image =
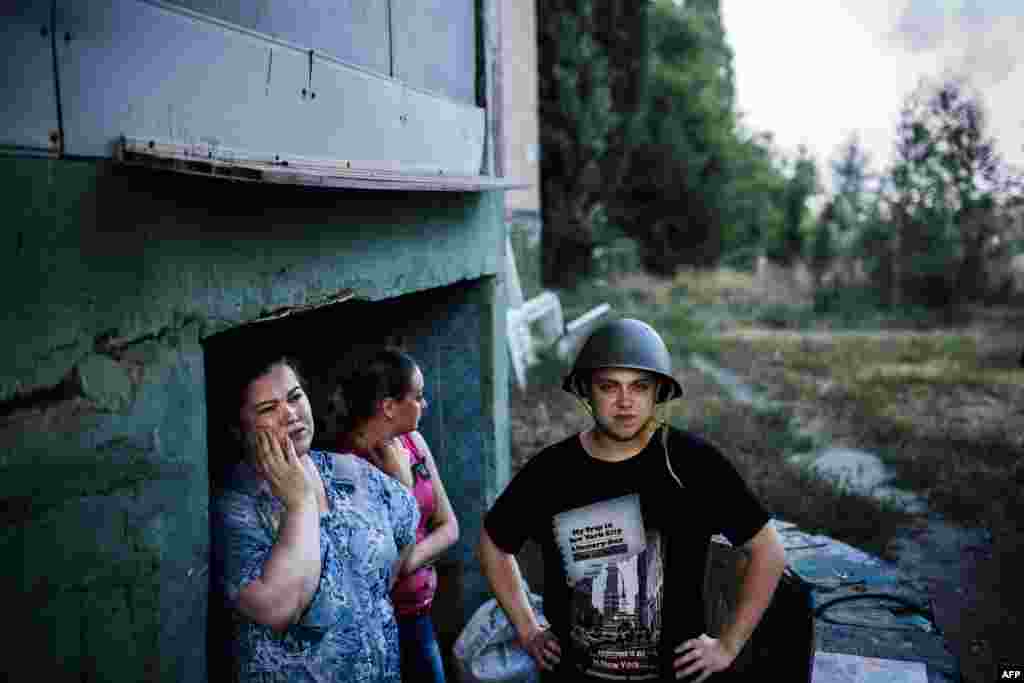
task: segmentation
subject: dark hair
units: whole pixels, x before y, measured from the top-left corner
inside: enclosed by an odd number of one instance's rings
[[[417,367],[416,362],[406,353],[394,347],[386,347],[358,355],[348,362],[338,378],[336,388],[332,391],[328,409],[330,421],[334,423],[334,430],[340,434],[351,430],[374,415],[381,400],[388,398],[400,398],[411,390],[413,373]]]
[[[218,400],[221,404],[217,406],[229,428],[238,427],[239,413],[245,392],[253,381],[267,374],[277,365],[283,365],[290,368],[295,374],[301,386],[306,389],[306,384],[299,362],[293,357],[278,353],[269,353],[253,354],[244,351],[230,361],[230,366],[223,378]]]
[[[282,365],[291,369],[296,376],[301,386],[305,386],[303,375],[297,360],[287,355],[282,355],[269,360],[264,360],[260,363],[250,366],[244,374],[240,374],[237,378],[239,382],[236,386],[236,395],[239,401],[239,407],[241,407],[241,401],[245,391],[253,381],[269,373],[275,366]]]
[[[242,455],[243,448],[240,439],[240,410],[246,389],[253,381],[267,374],[276,365],[284,365],[292,369],[305,390],[306,384],[297,360],[278,351],[274,353],[237,348],[234,353],[219,354],[215,366],[216,372],[208,386],[207,414],[209,423],[208,436],[208,446],[210,450],[209,473],[212,488],[219,488],[233,465]]]

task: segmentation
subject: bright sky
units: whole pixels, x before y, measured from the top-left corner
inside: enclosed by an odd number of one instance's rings
[[[857,131],[877,171],[891,159],[899,110],[906,95],[914,89],[921,77],[938,77],[945,73],[966,74],[981,94],[988,116],[988,134],[995,138],[1002,158],[1024,169],[1024,0],[781,0],[775,3],[758,0],[721,0],[726,36],[733,50],[738,108],[750,130],[774,132],[776,144],[792,153],[803,142],[818,160],[823,182],[830,182],[828,163],[851,132]]]

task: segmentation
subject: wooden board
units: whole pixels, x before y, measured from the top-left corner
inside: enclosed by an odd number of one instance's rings
[[[276,155],[272,158],[207,144],[181,145],[162,141],[125,138],[115,147],[114,158],[123,166],[151,170],[166,171],[231,180],[330,188],[431,191],[475,191],[520,188],[525,186],[510,179],[485,176],[452,176],[444,174],[419,175],[405,171],[400,165],[339,160],[321,160]]]
[[[855,656],[847,654],[818,652],[815,657],[812,683],[928,683],[925,664],[918,662]]]

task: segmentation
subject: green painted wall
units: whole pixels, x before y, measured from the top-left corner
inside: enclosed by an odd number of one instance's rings
[[[472,552],[480,517],[508,476],[506,351],[500,281],[504,233],[501,193],[424,193],[327,191],[249,184],[124,170],[107,162],[0,158],[4,221],[0,265],[6,313],[0,322],[6,353],[0,355],[0,550],[14,568],[0,577],[0,592],[17,597],[10,619],[31,658],[6,658],[0,669],[45,680],[201,680],[205,678],[208,571],[208,478],[206,380],[215,372],[202,341],[284,307],[317,305],[346,289],[401,315],[395,325],[424,369],[433,406],[423,424],[463,523],[463,538],[447,560],[449,587],[441,606],[452,619],[465,619],[486,595]],[[328,320],[324,325],[343,350],[347,329],[361,318]]]

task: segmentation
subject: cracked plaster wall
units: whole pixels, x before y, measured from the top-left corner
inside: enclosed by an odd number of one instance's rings
[[[2,573],[0,592],[15,596],[13,620],[26,651],[43,654],[31,660],[31,675],[42,680],[204,680],[206,673],[205,641],[208,575],[208,482],[203,338],[275,312],[320,304],[350,290],[363,300],[382,301],[415,291],[429,297],[419,323],[409,329],[426,374],[477,382],[481,392],[448,408],[453,423],[438,415],[426,426],[428,438],[449,434],[451,455],[443,473],[467,523],[455,557],[457,598],[453,614],[468,616],[482,598],[483,584],[470,552],[474,523],[507,477],[507,392],[500,276],[503,234],[501,193],[328,192],[126,171],[107,162],[3,158],[0,163],[6,222],[0,259],[6,313],[0,324],[6,352],[0,356],[0,549],[15,570]],[[429,289],[463,282],[451,306]],[[0,668],[19,678],[19,658],[8,658]],[[460,446],[459,432],[479,434]]]

